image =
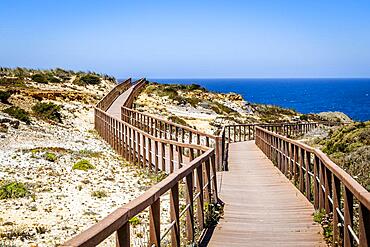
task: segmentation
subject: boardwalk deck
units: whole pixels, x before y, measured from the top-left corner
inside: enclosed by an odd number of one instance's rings
[[[121,119],[121,107],[126,101],[129,96],[132,92],[135,86],[136,85],[133,85],[119,96],[112,104],[109,108],[108,107],[107,113],[117,118],[117,119]]]
[[[321,226],[313,221],[312,214],[314,210],[313,206],[267,158],[255,144],[252,140],[248,142],[232,143],[229,150],[229,171],[220,173],[220,177],[219,197],[225,203],[224,212],[224,217],[217,226],[210,241],[209,246],[326,246],[321,234]]]

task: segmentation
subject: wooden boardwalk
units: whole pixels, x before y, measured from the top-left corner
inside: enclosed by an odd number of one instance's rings
[[[320,233],[322,230],[320,225],[313,222],[313,217],[314,207],[272,163],[252,141],[230,144],[229,153],[229,171],[221,172],[218,177],[219,189],[219,197],[225,203],[224,212],[224,216],[220,221],[215,230],[209,243],[209,246],[326,246],[325,241]]]
[[[320,151],[287,137],[293,134],[303,134],[313,128],[318,127],[320,123],[244,124],[222,126],[218,135],[211,135],[133,110],[131,103],[147,80],[141,79],[132,84],[129,78],[123,84],[118,85],[101,100],[95,108],[95,128],[99,134],[116,151],[130,162],[156,173],[161,170],[168,173],[167,177],[140,196],[119,208],[96,224],[66,242],[61,246],[70,247],[95,246],[116,232],[116,246],[131,247],[130,219],[149,207],[149,233],[148,246],[161,246],[161,241],[170,234],[171,246],[179,246],[182,241],[197,242],[194,229],[203,230],[205,218],[205,203],[217,203],[219,197],[224,203],[224,215],[210,237],[207,233],[201,246],[282,246],[326,246],[320,225],[313,222],[314,207],[333,214],[333,231],[332,242],[343,242],[343,246],[370,246],[370,193]],[[167,192],[170,196],[170,217],[171,227],[164,231],[161,213],[161,200]],[[227,156],[229,171],[222,171],[222,162]],[[281,171],[295,179],[298,189],[289,181]],[[180,200],[186,201],[185,208],[180,214]],[[181,217],[186,217],[185,230],[180,223]],[[184,185],[184,193],[179,193],[179,184]],[[276,160],[276,168],[270,160]],[[229,151],[223,147],[229,144]],[[313,204],[307,200],[306,196],[311,199]],[[358,217],[353,211],[359,211]],[[352,229],[358,229],[358,233]]]

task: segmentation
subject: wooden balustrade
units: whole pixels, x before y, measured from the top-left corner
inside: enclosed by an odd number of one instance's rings
[[[333,243],[343,243],[344,246],[370,246],[370,193],[341,168],[334,163],[323,153],[319,150],[260,127],[256,127],[256,144],[266,155],[297,187],[313,204],[315,208],[333,214]]]
[[[161,170],[169,173],[183,166],[185,161],[201,155],[203,153],[209,149],[208,147],[196,144],[189,144],[153,136],[140,129],[114,117],[103,111],[97,108],[95,110],[95,127],[100,136],[112,146],[112,148],[129,161],[157,172]],[[181,152],[176,151],[181,150]]]
[[[106,111],[118,97],[132,85],[131,82],[131,77],[120,84],[116,85],[107,95],[100,100],[96,106],[98,108],[104,111]]]
[[[156,137],[173,140],[184,143],[193,143],[209,147],[214,147],[217,136],[211,134],[207,134],[203,132],[196,130],[190,127],[179,124],[145,113],[132,109],[123,106],[121,109],[121,119],[126,122]]]
[[[196,232],[205,228],[205,206],[218,201],[216,170],[226,170],[228,143],[255,139],[258,146],[279,168],[286,176],[294,182],[306,197],[314,203],[315,208],[333,212],[334,241],[342,239],[347,247],[359,242],[361,246],[368,246],[370,237],[369,221],[370,217],[369,211],[370,201],[369,193],[365,190],[347,174],[328,159],[324,154],[305,145],[282,136],[277,133],[291,136],[304,133],[316,127],[318,123],[280,124],[245,124],[224,126],[218,136],[206,134],[196,130],[131,109],[134,100],[146,82],[145,78],[136,82],[121,109],[121,120],[109,115],[106,111],[123,91],[131,86],[131,79],[115,88],[95,106],[95,128],[101,137],[119,154],[129,161],[153,172],[163,171],[169,174],[166,178],[132,201],[119,208],[99,222],[63,244],[62,246],[95,246],[116,232],[116,246],[131,246],[129,219],[149,208],[149,246],[160,246],[164,237],[170,233],[171,246],[180,246],[182,242],[195,243]],[[161,200],[166,192],[170,197],[170,224],[166,230],[161,230]],[[181,217],[186,217],[186,240],[182,239],[180,221]],[[179,192],[179,187],[184,188],[184,193]],[[354,202],[355,198],[359,202],[359,206]],[[338,223],[342,223],[345,227],[339,227]],[[180,206],[180,200],[186,204]]]
[[[217,202],[216,173],[214,162],[215,153],[213,148],[205,152],[205,153],[191,161],[188,165],[181,168],[174,172],[140,196],[123,206],[119,208],[99,222],[65,243],[61,246],[69,247],[86,246],[95,246],[103,241],[111,235],[116,233],[116,245],[122,247],[126,247],[130,246],[130,219],[149,207],[149,225],[150,236],[148,246],[160,246],[163,238],[169,233],[171,233],[171,246],[180,246],[180,227],[180,217],[186,217],[186,238],[191,242],[195,242],[195,230],[202,231],[204,227],[205,215],[205,198],[207,198],[207,202]],[[170,221],[169,228],[161,232],[161,196],[168,192],[170,193]],[[184,195],[186,203],[183,210],[180,212],[180,199],[179,186],[184,185],[185,191]],[[195,205],[197,214],[194,215]],[[211,175],[203,176],[207,172]],[[196,177],[196,183],[192,180]]]

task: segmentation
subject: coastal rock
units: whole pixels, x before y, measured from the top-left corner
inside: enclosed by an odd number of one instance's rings
[[[318,114],[321,118],[327,121],[336,122],[346,123],[350,123],[354,121],[348,116],[342,112],[322,112]]]

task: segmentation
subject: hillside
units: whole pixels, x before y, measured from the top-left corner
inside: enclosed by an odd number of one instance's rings
[[[131,200],[146,190],[150,181],[137,170],[121,159],[93,130],[93,105],[116,84],[115,78],[94,73],[76,72],[59,69],[50,70],[9,69],[0,67],[0,228],[0,241],[12,240],[15,246],[55,246],[97,222],[115,209]]]
[[[147,85],[135,102],[135,106],[137,110],[142,111],[182,124],[190,126],[197,129],[211,134],[216,132],[220,126],[227,124],[244,123],[271,123],[284,122],[307,121],[315,121],[328,120],[326,114],[322,117],[316,114],[302,114],[292,109],[287,109],[272,105],[256,104],[245,101],[240,94],[232,93],[223,94],[208,91],[200,86],[195,84],[188,85],[172,84],[159,84],[154,82]]]
[[[365,122],[357,122],[341,127],[336,127],[315,132],[321,132],[313,138],[313,136],[310,137],[308,143],[322,149],[336,164],[340,166],[370,192],[370,121]]]

